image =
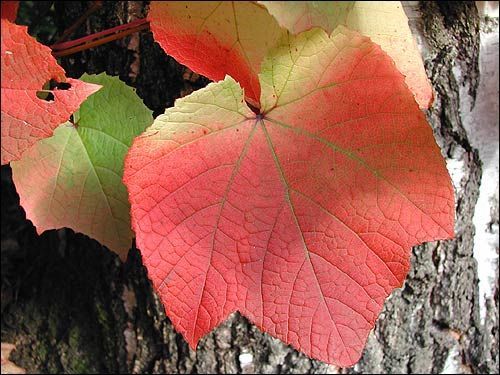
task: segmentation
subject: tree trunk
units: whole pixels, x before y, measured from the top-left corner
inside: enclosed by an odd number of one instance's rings
[[[428,116],[438,142],[452,169],[458,162],[460,173],[453,175],[456,188],[456,236],[454,240],[429,243],[413,249],[410,274],[402,289],[396,290],[388,300],[369,339],[361,361],[351,369],[339,369],[311,359],[257,329],[239,314],[235,314],[201,341],[196,352],[191,350],[181,336],[175,332],[150,284],[138,250],[133,248],[126,263],[121,264],[117,256],[87,237],[67,229],[53,230],[38,236],[19,205],[19,200],[11,181],[10,167],[2,167],[2,208],[1,239],[2,261],[2,342],[13,342],[17,347],[12,356],[13,362],[30,372],[137,373],[381,373],[438,373],[453,367],[460,373],[498,373],[498,275],[493,297],[486,300],[486,315],[483,322],[480,313],[477,264],[473,254],[475,229],[473,221],[482,175],[480,153],[472,146],[463,121],[463,114],[471,112],[464,97],[472,104],[480,88],[479,50],[480,42],[480,18],[474,2],[410,2],[405,6],[423,48],[427,71],[435,90],[435,102]],[[128,84],[137,88],[137,93],[157,116],[174,103],[175,99],[205,85],[209,81],[192,73],[164,53],[154,41],[150,32],[141,33],[61,60],[69,76],[77,78],[84,72],[117,75]],[[72,39],[146,16],[147,4],[132,2],[104,2],[102,8],[90,17]],[[88,7],[89,2],[57,2],[55,10],[49,12],[60,33],[74,22]],[[498,224],[498,201],[493,203],[492,223]],[[498,19],[488,21],[498,31]]]

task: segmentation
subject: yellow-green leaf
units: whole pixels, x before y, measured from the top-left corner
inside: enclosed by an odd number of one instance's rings
[[[94,238],[125,259],[131,244],[133,233],[130,226],[129,207],[126,190],[122,182],[124,159],[134,137],[139,134],[152,123],[152,115],[132,89],[116,78],[102,74],[95,76],[84,75],[81,79],[86,82],[102,85],[102,89],[88,98],[74,115],[74,125],[69,122],[60,125],[55,131],[53,136],[39,141],[27,151],[19,161],[12,162],[13,178],[28,219],[32,221],[39,233],[49,229],[68,227]]]
[[[314,27],[320,27],[330,33],[338,26],[342,25],[359,32],[369,37],[383,49],[394,61],[398,68],[405,77],[405,82],[413,93],[420,108],[425,109],[431,105],[433,100],[433,92],[425,71],[419,51],[411,32],[406,15],[400,2],[396,1],[310,1],[260,1],[277,20],[281,26],[285,27],[296,34]]]

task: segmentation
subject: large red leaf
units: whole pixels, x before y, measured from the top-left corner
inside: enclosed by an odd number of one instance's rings
[[[136,139],[127,157],[124,178],[131,202],[132,224],[151,279],[175,327],[194,348],[201,337],[237,309],[263,330],[317,359],[343,366],[350,366],[358,360],[385,299],[393,289],[402,285],[409,268],[410,248],[421,242],[453,236],[454,200],[451,182],[431,129],[390,58],[368,39],[340,27],[329,37],[324,31],[315,29],[296,36],[286,36],[264,61],[260,77],[262,114],[256,115],[245,105],[242,89],[230,76],[178,101],[141,136]]]
[[[39,139],[50,137],[57,126],[68,120],[70,116],[88,96],[98,90],[100,86],[66,78],[63,68],[59,66],[51,54],[51,50],[39,43],[27,33],[27,27],[13,24],[6,18],[1,18],[1,164],[20,158],[23,152]],[[72,86],[66,90],[44,90],[52,92],[54,100],[45,100],[38,97],[37,92],[43,90],[45,84],[52,79],[58,82],[66,82]]]
[[[246,99],[256,107],[259,105],[260,89],[258,78],[261,63],[269,48],[273,46],[283,31],[264,7],[252,2],[244,1],[237,2],[227,1],[186,2],[176,1],[172,2],[151,2],[149,17],[154,38],[167,53],[194,71],[216,81],[223,79],[227,73],[235,78],[245,90]]]

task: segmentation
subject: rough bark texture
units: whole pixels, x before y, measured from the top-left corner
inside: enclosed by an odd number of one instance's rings
[[[196,352],[190,350],[184,340],[173,329],[152,289],[138,251],[132,248],[125,264],[95,241],[66,229],[49,231],[38,237],[19,204],[8,166],[1,169],[2,218],[1,231],[2,268],[2,342],[16,343],[17,349],[11,357],[15,363],[31,372],[53,373],[94,372],[173,373],[381,373],[440,373],[451,356],[457,358],[463,373],[498,373],[498,278],[495,299],[489,306],[486,322],[483,326],[479,317],[477,278],[477,266],[472,254],[474,233],[472,221],[481,178],[481,163],[478,152],[471,147],[460,117],[459,85],[466,85],[474,98],[478,83],[479,16],[473,2],[438,3],[426,2],[419,5],[409,4],[416,17],[413,26],[419,29],[426,54],[426,69],[435,89],[435,103],[428,116],[446,158],[464,160],[464,173],[457,188],[456,238],[451,241],[430,243],[413,249],[411,272],[403,288],[394,292],[387,302],[367,345],[362,360],[352,369],[339,369],[310,359],[258,330],[236,313],[201,342]],[[62,63],[70,76],[77,77],[84,72],[116,75],[137,89],[137,93],[157,115],[181,96],[206,84],[206,80],[191,73],[168,56],[154,43],[150,31],[62,59]],[[88,19],[73,38],[131,21],[146,15],[147,5],[140,2],[104,2],[103,7]],[[90,4],[86,2],[60,2],[52,14],[60,33],[80,16]],[[453,71],[458,65],[463,73],[459,82]]]

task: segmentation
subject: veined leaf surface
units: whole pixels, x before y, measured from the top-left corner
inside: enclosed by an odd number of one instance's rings
[[[136,139],[127,156],[124,177],[129,194],[133,227],[150,277],[175,327],[194,349],[200,339],[234,311],[239,311],[260,328],[314,358],[341,366],[351,366],[359,359],[366,341],[386,298],[394,288],[401,286],[408,272],[411,247],[422,242],[451,237],[453,233],[454,201],[451,182],[431,129],[392,61],[378,46],[365,37],[340,26],[330,38],[323,30],[313,29],[297,36],[285,35],[263,62],[261,76],[261,112],[257,116],[245,105],[243,89],[230,76],[177,101],[175,107],[166,110],[145,133]]]
[[[176,1],[172,2],[151,2],[149,17],[151,21],[151,29],[155,39],[166,52],[180,62],[196,72],[216,81],[221,80],[228,74],[238,81],[244,89],[248,101],[258,108],[260,95],[260,87],[258,77],[261,63],[267,52],[274,45],[281,35],[283,31],[265,8],[254,2],[242,1],[211,1],[197,2]]]
[[[399,1],[260,1],[277,20],[279,24],[296,34],[314,27],[321,27],[330,34],[339,25],[343,25],[349,28],[369,37],[383,49],[393,59],[401,73],[406,76],[405,80],[419,105],[423,109],[427,109],[433,102],[433,91],[425,71],[420,53],[411,32],[403,7]]]
[[[63,122],[68,120],[70,116],[88,96],[99,90],[100,86],[86,83],[75,79],[66,78],[63,68],[58,65],[49,48],[39,43],[27,33],[27,27],[14,24],[10,20],[15,13],[10,5],[2,3],[2,12],[6,17],[1,19],[1,164],[5,164],[22,156],[23,152],[38,140],[51,136],[55,128]],[[44,86],[51,80],[67,83],[70,87],[64,90],[57,89],[49,90],[44,90]],[[45,100],[37,96],[37,92],[44,92],[53,94],[53,100]]]
[[[256,1],[260,4],[264,5],[282,27],[284,27],[294,34],[309,30],[314,27],[319,27],[330,33],[339,25],[345,25],[349,15],[353,9],[356,1]]]
[[[116,78],[101,74],[94,76],[83,75],[82,81],[95,85],[103,85],[102,89],[88,98],[74,115],[74,125],[69,122],[63,124],[56,129],[53,136],[39,141],[27,151],[19,161],[12,162],[13,179],[20,197],[20,203],[40,234],[49,229],[68,227],[94,238],[125,259],[129,250],[133,236],[130,223],[129,206],[126,189],[122,182],[124,158],[134,137],[142,132],[153,121],[151,113],[132,89]]]

